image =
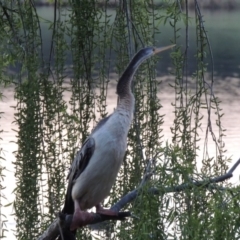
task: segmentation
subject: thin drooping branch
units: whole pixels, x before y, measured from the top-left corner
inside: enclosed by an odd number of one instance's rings
[[[113,205],[110,209],[118,212],[118,216],[108,216],[100,214],[95,213],[91,213],[93,220],[90,224],[94,224],[109,220],[123,220],[127,217],[131,216],[131,212],[120,212],[125,206],[137,198],[138,194],[140,190],[146,183],[150,179],[153,174],[152,164],[154,160],[150,160],[145,170],[145,173],[138,187],[132,191],[122,197],[117,203]],[[201,181],[193,181],[189,183],[185,183],[177,186],[169,187],[164,187],[160,189],[154,188],[149,188],[149,193],[157,195],[162,194],[173,192],[178,192],[183,191],[187,189],[191,189],[194,187],[208,187],[212,184],[222,182],[232,177],[233,173],[240,164],[240,157],[235,164],[230,168],[228,172],[223,175]],[[58,217],[49,227],[37,240],[54,240],[60,233],[59,228],[60,224],[62,228],[69,228],[71,224],[72,220],[72,215],[66,215],[60,213]]]

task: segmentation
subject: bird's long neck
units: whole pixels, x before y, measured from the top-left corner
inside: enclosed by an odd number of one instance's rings
[[[135,101],[133,94],[132,95],[131,85],[133,77],[136,71],[140,65],[144,60],[144,58],[141,58],[142,53],[143,54],[142,50],[135,55],[120,78],[118,82],[117,89],[117,93],[119,97],[118,106],[117,104],[117,109],[122,110],[129,111],[133,112],[134,108],[134,99]]]

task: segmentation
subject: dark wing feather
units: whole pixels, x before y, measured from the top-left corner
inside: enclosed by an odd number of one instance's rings
[[[74,212],[74,205],[71,194],[73,185],[75,181],[85,169],[89,162],[93,154],[95,147],[95,142],[93,138],[89,137],[84,143],[82,147],[78,152],[73,162],[68,175],[68,186],[66,195],[65,200],[64,208],[63,208],[62,212],[68,214],[73,214]]]
[[[75,181],[78,177],[84,170],[88,164],[94,151],[95,147],[95,142],[93,138],[89,137],[84,143],[82,147],[78,152],[72,164],[67,178],[68,180],[68,184],[67,191],[65,199],[65,203],[63,208],[62,213],[69,214],[73,214],[74,212],[74,203],[71,195],[72,189],[73,186]],[[66,229],[62,231],[63,237],[63,239],[62,239],[60,234],[57,239],[57,240],[61,240],[65,239],[74,240],[76,239],[75,234],[76,236],[76,230],[72,231]]]
[[[95,147],[95,143],[94,139],[90,135],[84,143],[82,147],[78,152],[72,164],[67,178],[68,180],[68,184],[67,191],[65,199],[65,203],[63,208],[62,213],[69,214],[73,214],[74,212],[74,203],[71,195],[73,186],[76,180],[85,169],[87,166],[93,154]],[[64,239],[75,239],[76,230],[69,232],[71,231],[64,229],[63,234]],[[100,128],[107,122],[111,115],[107,117],[99,121],[99,122],[95,128],[92,132],[92,134]],[[59,235],[58,240],[62,239]]]
[[[72,164],[67,178],[68,180],[68,186],[66,195],[65,200],[64,208],[63,208],[62,212],[66,214],[73,214],[74,212],[74,205],[71,194],[73,185],[74,185],[75,181],[85,169],[87,166],[91,158],[95,148],[95,142],[91,135],[86,139],[81,149],[78,152]],[[107,122],[111,115],[109,115],[109,116],[99,121],[99,122],[95,128],[92,132],[92,134],[100,128]]]

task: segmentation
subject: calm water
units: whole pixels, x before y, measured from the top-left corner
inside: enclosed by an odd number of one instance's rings
[[[224,139],[227,151],[226,156],[232,157],[232,161],[229,165],[231,166],[240,156],[239,152],[240,146],[240,127],[239,123],[240,109],[240,91],[238,91],[239,78],[230,78],[218,79],[220,83],[215,87],[214,91],[217,96],[219,96],[222,101],[221,106],[225,114],[222,119],[222,125],[227,129],[226,136]],[[7,188],[3,191],[8,200],[2,204],[6,204],[14,200],[14,196],[12,192],[15,187],[14,174],[14,169],[12,162],[15,158],[13,154],[13,151],[17,150],[17,146],[14,142],[16,141],[15,132],[11,129],[17,129],[15,125],[12,123],[14,119],[14,112],[12,107],[16,104],[13,96],[14,90],[13,88],[6,88],[4,92],[5,97],[3,102],[0,103],[1,111],[5,112],[3,117],[1,120],[1,126],[4,126],[4,133],[1,134],[2,140],[0,144],[4,151],[5,162],[7,170],[4,185]],[[173,125],[174,114],[173,113],[173,108],[171,104],[174,100],[174,94],[171,88],[168,87],[167,83],[173,83],[173,79],[168,79],[164,78],[165,79],[159,92],[159,98],[163,107],[161,110],[161,114],[165,114],[163,127],[164,141],[168,141],[171,142],[171,134],[170,129]],[[107,112],[111,113],[115,107],[116,101],[115,88],[109,89],[108,104]],[[11,216],[12,210],[12,206],[3,209],[3,211],[7,216],[9,230],[14,228],[15,224],[13,216]],[[235,184],[239,184],[240,171],[237,169],[231,182]],[[206,113],[203,112],[205,121],[202,126],[202,132],[200,132],[200,137],[204,139],[206,126]],[[210,156],[215,156],[214,145],[210,139],[209,144]],[[8,235],[8,239],[15,239],[11,231]],[[202,155],[201,152],[203,148],[201,147],[199,153],[199,161]],[[203,140],[199,142],[200,147],[203,146]],[[213,119],[212,121],[215,130],[217,129]],[[115,80],[111,81],[115,83]],[[66,96],[67,99],[70,96]]]
[[[227,12],[219,11],[210,12],[212,11],[203,10],[202,13],[206,31],[210,40],[214,61],[214,72],[215,76],[222,78],[230,76],[239,77],[240,67],[240,46],[239,42],[240,38],[240,13],[236,11]],[[194,13],[190,11],[189,15],[191,19],[189,26],[189,48],[188,55],[189,61],[188,66],[189,70],[189,74],[193,73],[196,69],[196,61],[194,57],[196,53],[196,47],[195,43],[196,35]],[[156,45],[159,46],[168,45],[173,38],[173,30],[167,21],[166,25],[160,24],[158,28],[160,33],[156,35]],[[49,56],[49,52],[52,33],[49,29],[49,24],[42,23],[42,32],[44,40],[43,43],[45,56]],[[163,52],[161,55],[164,60],[157,66],[164,75],[168,73],[168,68],[171,64],[168,52]],[[42,7],[37,10],[39,14],[42,18],[53,21],[53,7]],[[177,41],[177,44],[182,47],[182,51],[185,52],[185,26],[183,22],[179,22],[178,27],[182,29],[179,33],[180,37]],[[209,70],[212,68],[211,63],[211,59],[208,53],[207,61]],[[112,15],[112,21],[114,20],[115,12],[114,10],[109,10],[109,15]],[[68,64],[71,64],[71,58],[69,54],[68,60]],[[67,15],[67,9],[62,11]],[[111,58],[115,58],[114,52]],[[65,38],[70,41],[68,37]]]
[[[239,148],[240,150],[240,126],[239,122],[240,112],[240,80],[239,76],[240,68],[240,59],[239,55],[240,51],[240,23],[239,25],[240,16],[240,12],[204,12],[204,17],[210,40],[214,57],[215,71],[215,80],[216,84],[214,90],[215,94],[222,100],[221,107],[225,114],[222,120],[223,125],[227,130],[224,140],[227,151],[226,155],[232,157],[233,161],[230,165],[240,157]],[[0,121],[0,127],[4,129],[4,133],[0,134],[2,139],[0,145],[4,152],[5,163],[7,170],[5,173],[6,176],[4,184],[6,188],[3,192],[7,199],[3,205],[13,201],[14,199],[12,192],[15,186],[14,177],[14,169],[12,163],[15,158],[12,151],[17,150],[17,146],[14,142],[16,141],[15,132],[11,129],[17,129],[13,123],[14,119],[14,112],[12,106],[16,105],[14,98],[14,89],[11,87],[3,90],[4,97],[0,104],[0,111],[5,113]],[[160,114],[166,114],[163,126],[164,140],[171,140],[171,136],[170,129],[174,116],[171,104],[174,100],[174,94],[164,81],[159,92],[159,98],[163,107]],[[159,37],[160,45],[169,44],[169,38],[171,38],[171,31],[167,26],[161,28],[162,33]],[[109,90],[108,103],[108,113],[112,112],[116,102],[115,89],[113,88]],[[14,219],[11,215],[12,211],[12,207],[2,209],[4,213],[7,217],[8,221],[7,225],[10,231],[15,227]],[[39,13],[46,17],[52,12],[52,8],[40,8]],[[239,169],[234,173],[234,177],[231,181],[239,185]],[[50,41],[50,36],[46,26],[43,26],[45,34],[45,42]],[[164,69],[163,76],[168,66],[166,61],[166,64],[161,63],[161,68]],[[190,38],[194,39],[194,27],[189,27],[192,34]],[[201,137],[204,138],[205,129],[206,125],[203,124]],[[8,239],[15,239],[12,232],[8,232]],[[194,51],[190,43],[189,58]],[[215,148],[211,142],[209,148]],[[194,70],[194,63],[189,67]],[[166,80],[171,82],[171,79]],[[179,44],[185,44],[180,42]]]

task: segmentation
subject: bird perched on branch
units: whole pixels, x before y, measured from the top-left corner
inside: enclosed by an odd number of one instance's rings
[[[79,226],[79,222],[83,225],[91,223],[91,214],[86,211],[86,210],[95,206],[96,208],[96,213],[107,215],[115,215],[119,214],[111,210],[102,208],[100,203],[109,195],[112,185],[113,185],[124,157],[127,145],[127,136],[133,118],[134,104],[135,99],[131,90],[131,85],[134,74],[143,61],[158,53],[173,47],[175,45],[171,45],[161,48],[147,47],[140,50],[133,58],[120,78],[117,85],[117,92],[119,99],[116,109],[113,113],[99,122],[88,138],[87,138],[72,164],[68,177],[68,185],[64,207],[61,213],[68,214],[73,214],[73,218],[70,229],[73,233]]]

